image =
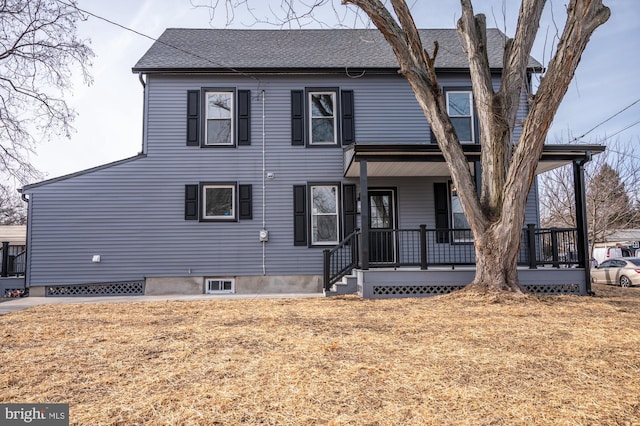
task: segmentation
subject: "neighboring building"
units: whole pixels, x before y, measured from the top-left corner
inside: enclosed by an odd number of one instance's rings
[[[616,229],[609,232],[604,239],[597,241],[594,245],[595,248],[602,247],[611,247],[622,248],[622,256],[640,256],[640,229]]]
[[[168,29],[134,67],[144,87],[143,149],[138,156],[22,188],[29,199],[27,284],[35,295],[114,293],[319,292],[353,271],[357,278],[342,280],[365,296],[415,295],[447,292],[472,280],[474,261],[473,244],[446,167],[426,120],[406,80],[398,74],[398,63],[380,33],[374,30],[256,30]],[[533,290],[555,293],[587,293],[585,263],[564,262],[577,268],[545,269],[544,264],[560,265],[559,253],[577,250],[575,229],[559,236],[565,247],[550,246],[549,232],[540,230],[536,183],[529,195],[521,260],[524,267],[542,267],[522,270],[521,280]],[[448,107],[472,168],[477,169],[480,145],[466,58],[455,30],[420,30],[425,47],[439,41],[438,70]],[[539,172],[575,161],[576,169],[601,147],[572,145],[545,147]],[[492,28],[487,32],[490,63],[499,85],[504,35]],[[526,98],[523,94],[520,119],[527,113]],[[530,73],[541,67],[531,59]],[[357,244],[364,235],[367,247]],[[375,290],[366,287],[380,281]]]
[[[0,225],[0,242],[6,242],[12,245],[17,245],[24,246],[26,241],[26,236],[27,232],[26,225]]]
[[[27,230],[25,225],[0,225],[0,297],[22,291],[25,285],[24,279],[25,263],[26,257],[25,246]]]

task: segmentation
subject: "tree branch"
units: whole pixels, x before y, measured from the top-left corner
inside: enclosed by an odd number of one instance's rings
[[[72,68],[77,67],[82,73],[86,82],[90,81],[88,70],[93,53],[87,45],[76,37],[76,21],[85,17],[76,9],[76,0],[69,0],[69,4],[44,0],[27,1],[3,1],[0,5],[0,26],[4,29],[0,34],[0,67],[0,95],[3,108],[0,114],[0,151],[4,152],[0,168],[0,172],[6,172],[15,176],[21,181],[39,176],[30,163],[27,155],[34,150],[37,141],[61,134],[69,135],[75,114],[68,106],[64,97],[65,91],[71,87]]]
[[[392,0],[394,9],[402,26],[400,26],[382,3],[378,0],[343,0],[343,4],[352,4],[362,9],[370,18],[392,47],[400,66],[400,73],[404,75],[415,93],[417,100],[430,124],[459,194],[462,207],[471,227],[475,232],[482,233],[488,223],[477,197],[475,183],[459,140],[449,117],[443,95],[436,78],[435,63],[436,49],[432,60],[425,51],[405,0]]]
[[[591,35],[596,28],[606,22],[610,15],[610,10],[599,0],[571,0],[568,9],[567,21],[556,51],[550,63],[546,74],[533,98],[528,116],[525,120],[519,141],[516,145],[505,185],[505,202],[503,206],[503,213],[513,211],[515,206],[522,202],[527,195],[526,189],[530,187],[534,177],[537,164],[541,154],[547,132],[563,97],[566,92]]]

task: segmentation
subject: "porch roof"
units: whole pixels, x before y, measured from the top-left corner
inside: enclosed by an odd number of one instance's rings
[[[385,177],[446,176],[450,174],[440,148],[437,144],[398,144],[354,143],[344,148],[344,177],[360,177],[360,161],[367,161],[367,176],[372,177]],[[591,154],[597,154],[606,150],[603,145],[554,144],[544,146],[542,154],[536,172],[538,174],[569,164],[574,161],[587,158]],[[475,144],[463,144],[463,150],[467,158],[470,170],[474,172],[474,162],[480,160],[481,145]]]

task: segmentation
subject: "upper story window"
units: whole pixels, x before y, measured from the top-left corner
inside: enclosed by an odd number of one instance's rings
[[[205,145],[234,145],[234,136],[233,132],[234,126],[234,115],[233,92],[205,92],[206,111],[205,140]]]
[[[295,146],[318,147],[336,147],[349,145],[355,142],[354,99],[354,90],[343,90],[338,87],[308,87],[303,90],[291,90],[291,144]]]
[[[473,108],[473,100],[471,91],[449,91],[446,93],[447,111],[461,143],[475,143]]]
[[[186,145],[192,147],[222,147],[226,148],[251,144],[251,124],[250,120],[251,110],[251,98],[249,90],[237,90],[233,88],[219,88],[208,87],[195,90],[187,90],[186,115]]]
[[[311,245],[333,245],[338,243],[339,230],[338,205],[338,185],[325,185],[321,186],[310,186],[311,198]]]
[[[314,145],[329,144],[333,145],[337,144],[336,102],[336,92],[317,92],[313,91],[308,93],[309,109],[310,112],[309,117],[310,121],[309,130],[309,144]]]

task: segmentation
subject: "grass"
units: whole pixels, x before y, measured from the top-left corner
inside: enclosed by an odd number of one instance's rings
[[[425,299],[365,300],[354,297],[328,299],[208,301],[42,306],[0,317],[0,402],[69,403],[71,424],[94,425],[211,425],[215,424],[442,425],[640,425],[640,288],[595,287],[597,297],[496,297],[464,293]]]

